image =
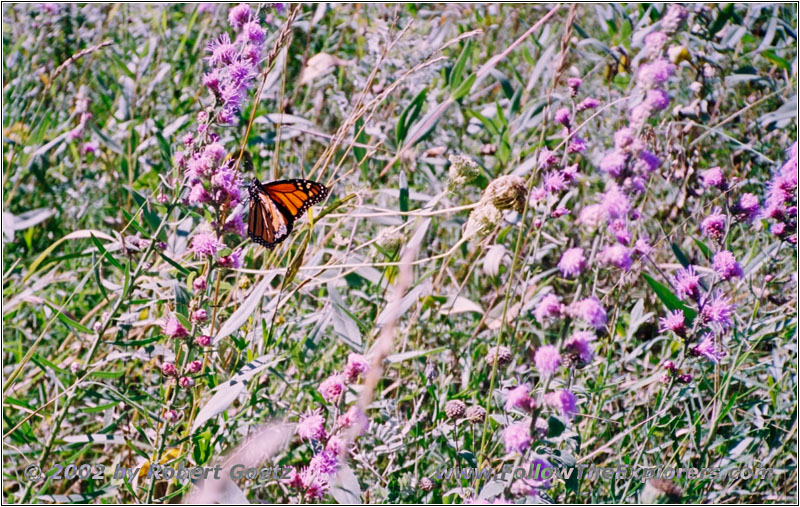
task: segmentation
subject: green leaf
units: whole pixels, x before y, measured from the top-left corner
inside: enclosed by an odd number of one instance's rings
[[[695,243],[701,251],[708,261],[712,260],[713,256],[713,252],[704,242],[697,238],[693,237]]]
[[[762,52],[762,55],[772,62],[788,72],[791,72],[791,63],[787,60],[783,58],[778,56],[771,48]]]
[[[400,148],[408,133],[409,128],[420,115],[427,93],[427,88],[423,88],[414,98],[404,110],[399,117],[395,131],[396,148]]]
[[[468,40],[463,49],[449,75],[449,86],[451,91],[455,91],[461,83],[464,71],[471,49],[471,40]]]
[[[409,205],[410,201],[408,184],[406,176],[404,171],[401,171],[399,178],[399,207],[401,212],[405,213],[409,211]],[[403,218],[405,219],[408,217],[404,216]]]
[[[671,310],[682,310],[688,321],[692,321],[696,317],[697,313],[696,311],[688,307],[668,288],[644,272],[642,275],[661,301]]]
[[[690,263],[688,257],[685,255],[677,244],[671,241],[671,247],[676,257],[680,263],[684,268],[688,267]]]
[[[118,269],[122,270],[123,266],[106,250],[101,242],[93,234],[90,236],[92,241],[98,249],[103,257],[107,260],[114,266]]]
[[[473,72],[453,93],[453,99],[457,101],[464,97],[469,93],[477,78],[476,74]]]

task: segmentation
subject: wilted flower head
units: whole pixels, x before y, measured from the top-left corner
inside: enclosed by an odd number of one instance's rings
[[[518,409],[524,411],[529,411],[533,409],[536,404],[530,395],[530,387],[526,384],[522,384],[510,390],[506,395],[506,399],[505,410]]]
[[[504,441],[507,452],[517,452],[524,453],[529,447],[531,442],[531,438],[528,424],[524,422],[519,422],[510,425],[504,432]]]
[[[562,359],[557,347],[550,345],[545,345],[538,348],[534,355],[534,362],[538,371],[544,376],[549,376],[556,372],[561,365]]]
[[[449,178],[448,184],[451,190],[470,183],[480,176],[480,168],[474,160],[464,155],[449,155],[450,166],[448,174]]]
[[[577,248],[570,248],[563,253],[559,262],[558,267],[564,277],[572,277],[580,274],[585,267],[584,249],[576,247]]]
[[[509,348],[501,345],[502,346],[490,347],[488,350],[486,356],[486,360],[488,364],[492,364],[496,363],[501,366],[509,364],[513,356]]]
[[[733,277],[743,277],[743,272],[732,253],[726,250],[722,250],[714,255],[713,260],[713,268],[723,280],[728,280]]]
[[[601,329],[606,326],[607,318],[606,311],[599,300],[596,297],[592,296],[572,304],[569,309],[571,314],[597,329]]]
[[[476,424],[482,424],[485,420],[486,414],[486,410],[482,406],[478,405],[472,405],[466,410],[465,416],[469,421]]]
[[[186,329],[180,322],[177,318],[173,316],[169,316],[166,320],[162,326],[162,332],[170,338],[183,338],[188,336],[188,333]]]
[[[455,418],[461,417],[465,414],[466,410],[466,405],[460,400],[451,400],[446,403],[445,408],[445,412],[448,418],[454,419]]]
[[[513,175],[506,175],[497,178],[489,183],[482,196],[481,200],[484,202],[491,202],[498,210],[513,209],[519,212],[523,212],[528,191],[524,179],[519,176]]]

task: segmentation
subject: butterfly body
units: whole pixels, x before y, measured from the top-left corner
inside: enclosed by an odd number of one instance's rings
[[[325,199],[329,190],[323,185],[314,181],[299,179],[279,180],[264,184],[253,178],[248,188],[250,199],[250,206],[248,222],[248,236],[257,243],[267,248],[271,249],[286,239],[293,229],[294,223],[309,208]]]

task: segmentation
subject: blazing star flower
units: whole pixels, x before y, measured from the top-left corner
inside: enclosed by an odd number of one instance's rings
[[[243,252],[241,248],[236,248],[230,255],[222,257],[218,260],[218,264],[222,267],[237,269],[241,268],[243,264]]]
[[[701,175],[702,184],[705,188],[714,187],[718,188],[721,190],[725,190],[727,186],[725,178],[720,167],[716,166],[704,171]]]
[[[625,167],[625,164],[627,160],[627,155],[620,151],[613,151],[605,154],[599,164],[600,170],[607,173],[613,177],[617,177],[620,176]]]
[[[538,322],[543,325],[547,323],[552,319],[556,319],[561,318],[562,306],[558,297],[554,294],[550,293],[543,297],[538,304],[534,311],[534,315],[537,321]]]
[[[624,218],[630,210],[630,203],[627,196],[625,194],[620,188],[613,184],[606,193],[602,194],[602,205],[606,215],[611,219]]]
[[[554,117],[557,122],[568,128],[570,127],[571,112],[568,108],[564,107],[556,111]]]
[[[236,46],[231,42],[230,37],[227,33],[223,33],[217,38],[208,43],[207,47],[207,51],[211,53],[208,61],[213,65],[227,65],[232,63],[237,54]]]
[[[596,329],[601,329],[605,327],[607,320],[607,315],[606,311],[600,302],[596,297],[592,296],[584,299],[575,303],[570,306],[570,314],[582,320]]]
[[[685,318],[683,313],[680,309],[675,311],[668,313],[666,317],[659,318],[660,332],[670,331],[674,332],[677,336],[685,337],[686,330],[685,323]]]
[[[301,438],[308,440],[315,440],[320,441],[325,439],[327,434],[325,430],[325,418],[318,412],[312,412],[302,416],[297,426],[296,431]]]
[[[232,232],[237,234],[243,237],[246,235],[246,231],[247,227],[244,221],[241,213],[236,213],[227,219],[227,220],[223,228],[226,232]]]
[[[626,127],[615,132],[614,136],[615,148],[618,152],[622,152],[626,150],[631,147],[634,142],[635,138],[635,132],[632,128]]]
[[[344,378],[339,374],[333,374],[323,381],[319,386],[318,390],[322,395],[326,402],[337,402],[344,389]]]
[[[641,65],[637,74],[637,79],[640,85],[646,87],[650,87],[664,83],[672,76],[675,71],[675,66],[667,60],[663,58],[659,58],[651,63]]]
[[[199,181],[193,185],[190,191],[188,198],[188,203],[193,205],[202,204],[211,201],[211,196],[204,187],[203,183]]]
[[[556,372],[562,363],[562,359],[557,347],[550,345],[544,345],[536,350],[534,357],[534,362],[538,371],[544,376],[549,376]]]
[[[304,484],[307,484],[307,488],[305,492],[305,498],[311,500],[318,500],[324,498],[328,491],[330,486],[328,478],[322,475],[317,474],[309,469],[305,472],[307,477],[304,480]]]
[[[81,151],[83,155],[91,154],[95,155],[98,150],[98,147],[96,143],[92,142],[87,142],[83,144]]]
[[[718,363],[725,355],[724,351],[717,350],[714,342],[714,338],[712,334],[706,333],[699,344],[691,349],[691,353],[696,356],[701,356],[713,363]]]
[[[571,356],[576,357],[583,363],[587,364],[591,362],[594,356],[593,349],[591,344],[596,338],[593,333],[586,331],[576,331],[564,344],[564,349],[567,354]]]
[[[627,246],[630,242],[631,238],[631,234],[628,230],[626,226],[626,221],[619,219],[613,221],[608,224],[608,231],[613,234],[618,243]]]
[[[248,4],[242,3],[232,8],[231,8],[228,15],[228,19],[231,27],[237,29],[242,27],[250,20],[251,14],[251,10]]]
[[[184,338],[188,336],[188,331],[185,329],[177,318],[173,316],[169,316],[166,320],[162,326],[162,332],[168,337],[174,339],[180,338]]]
[[[566,182],[561,172],[559,171],[549,171],[545,176],[543,181],[544,189],[549,193],[553,194],[557,194],[567,188]]]
[[[369,363],[366,358],[366,357],[360,354],[350,353],[348,357],[346,365],[344,369],[344,376],[347,382],[354,382],[361,376],[366,374],[369,370]]]
[[[582,138],[578,136],[573,136],[568,147],[568,153],[581,153],[585,152],[587,148],[586,141]]]
[[[564,277],[572,277],[580,274],[586,266],[585,261],[584,253],[582,248],[570,248],[563,253],[559,262],[558,267]]]
[[[718,295],[711,298],[707,298],[702,306],[701,317],[704,322],[715,324],[724,329],[729,328],[732,324],[731,316],[734,312],[735,308],[728,298],[723,295]]]
[[[567,183],[573,182],[577,180],[578,172],[578,163],[570,165],[563,168],[561,172],[564,179]]]
[[[680,25],[688,16],[688,12],[686,8],[679,4],[669,4],[666,13],[661,20],[661,29],[668,33],[673,33],[678,29]]]
[[[644,38],[644,43],[647,50],[649,56],[654,57],[660,55],[664,45],[667,40],[667,35],[658,31],[654,31],[647,34]]]
[[[645,98],[645,102],[651,109],[661,111],[665,110],[670,105],[670,97],[665,91],[659,88],[652,88],[648,90]]]
[[[572,97],[576,96],[583,81],[579,78],[570,78],[567,80],[571,95]]]
[[[700,227],[701,230],[705,235],[718,240],[721,238],[725,231],[726,216],[717,210],[708,216],[701,222]]]
[[[195,257],[212,257],[216,256],[217,251],[224,248],[224,243],[218,239],[213,231],[200,231],[192,238],[191,249]]]
[[[175,364],[170,362],[165,362],[167,363],[162,364],[161,371],[164,376],[176,376],[177,374],[177,368]]]
[[[732,253],[726,250],[722,250],[714,255],[713,260],[713,267],[722,280],[728,280],[733,277],[743,277],[743,272]]]
[[[650,104],[645,101],[633,107],[630,111],[630,125],[635,128],[641,128],[649,118],[652,112],[652,108]]]
[[[576,107],[577,111],[583,111],[589,109],[594,109],[600,104],[599,101],[591,97],[587,97],[579,103]]]
[[[696,300],[699,296],[699,288],[700,276],[696,274],[693,266],[688,266],[687,268],[678,270],[675,276],[675,285],[678,296],[682,299],[690,298]]]
[[[639,159],[634,168],[639,174],[648,174],[657,170],[661,163],[660,159],[652,153],[646,150],[642,150],[639,152],[638,159]]]
[[[519,422],[510,425],[504,432],[504,441],[507,452],[518,452],[523,453],[530,447],[531,439],[528,423],[523,422]]]
[[[344,456],[345,450],[345,440],[338,435],[335,435],[330,437],[326,445],[325,450],[329,452],[338,457]]]
[[[741,220],[751,221],[757,216],[760,209],[760,203],[758,197],[751,193],[745,193],[741,195],[735,209],[735,213],[741,216]]]
[[[369,426],[369,420],[365,413],[356,405],[352,405],[345,413],[339,416],[338,423],[340,427],[345,428],[353,427],[357,429],[357,434],[362,436]]]
[[[585,226],[591,229],[596,229],[600,224],[606,220],[606,210],[602,204],[592,204],[583,208],[580,213],[576,222],[577,224]]]
[[[247,23],[243,26],[242,33],[246,40],[250,43],[256,46],[260,46],[263,45],[266,39],[266,34],[263,28],[259,24],[258,22],[252,21]]]
[[[611,246],[607,246],[601,254],[602,261],[608,264],[613,265],[626,271],[630,269],[632,265],[631,250],[622,244],[618,243]]]
[[[509,411],[513,409],[519,409],[527,412],[532,410],[535,406],[535,402],[530,396],[530,389],[527,384],[523,384],[511,390],[506,394],[506,399],[505,410]]]
[[[564,416],[570,419],[577,414],[577,399],[573,393],[566,388],[546,394],[545,399],[546,403],[551,407],[559,411]]]
[[[552,151],[545,147],[539,152],[538,159],[538,164],[539,168],[546,168],[550,167],[558,162],[558,157],[556,152]]]
[[[207,311],[201,308],[194,311],[191,316],[191,320],[194,322],[200,323],[205,322],[208,318]]]

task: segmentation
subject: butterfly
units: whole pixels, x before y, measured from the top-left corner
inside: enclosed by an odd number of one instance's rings
[[[263,184],[253,177],[248,188],[250,199],[250,205],[248,223],[248,236],[257,243],[267,248],[271,249],[286,239],[293,229],[294,223],[307,209],[325,199],[328,194],[328,189],[323,185],[313,181],[300,179],[279,180]]]

